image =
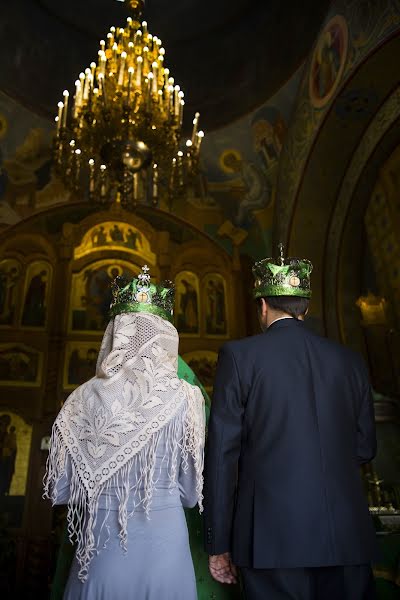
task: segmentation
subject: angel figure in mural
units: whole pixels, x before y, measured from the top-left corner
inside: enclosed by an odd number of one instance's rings
[[[238,174],[243,183],[244,193],[239,205],[238,211],[235,218],[235,225],[243,225],[251,212],[256,209],[262,209],[268,202],[270,192],[267,179],[264,173],[253,163],[243,160],[238,153],[231,151],[227,151],[223,158],[223,162],[226,169],[233,173]]]

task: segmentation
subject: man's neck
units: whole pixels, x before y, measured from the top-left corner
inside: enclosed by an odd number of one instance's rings
[[[268,328],[274,323],[281,320],[287,319],[291,319],[295,318],[288,314],[282,314],[282,315],[274,317],[267,327]]]

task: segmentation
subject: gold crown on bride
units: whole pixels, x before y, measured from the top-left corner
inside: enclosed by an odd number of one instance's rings
[[[111,284],[113,299],[110,306],[110,316],[114,317],[119,314],[134,312],[144,312],[156,315],[171,322],[173,321],[173,313],[175,290],[174,285],[171,281],[167,281],[157,284],[151,282],[150,270],[148,266],[144,265],[141,270],[141,273],[130,281],[123,277],[117,276]]]

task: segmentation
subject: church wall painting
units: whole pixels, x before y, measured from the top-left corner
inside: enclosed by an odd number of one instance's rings
[[[206,221],[200,227],[220,243],[224,244],[218,232],[220,225],[227,219],[250,233],[244,252],[256,258],[268,253],[274,201],[274,183],[276,163],[289,115],[297,79],[296,74],[290,82],[262,106],[228,126],[213,132],[207,132],[202,150],[202,185],[206,190],[206,201],[200,199],[201,193],[196,190],[190,210],[204,212],[202,219],[193,219],[194,224]],[[45,208],[68,200],[68,195],[49,167],[48,157],[51,146],[50,135],[51,123],[45,123],[34,115],[0,93],[0,111],[5,115],[9,128],[0,143],[4,157],[4,172],[9,171],[7,190],[0,205],[0,222],[11,224]],[[123,231],[124,240],[118,239],[122,229],[116,220],[112,228],[114,239],[110,238],[111,230],[94,228],[93,249],[109,250],[115,247],[131,253],[139,252],[149,264],[156,264],[146,254],[145,243],[141,248],[140,239],[134,227]],[[29,170],[25,160],[30,155],[35,168]],[[24,129],[15,126],[19,121],[24,123]],[[185,218],[187,205],[182,214],[176,214]]]
[[[177,276],[175,280],[176,291],[175,308],[175,312],[176,326],[180,334],[186,336],[198,336],[200,333],[200,308],[199,281],[197,275],[190,271],[182,271]]]
[[[63,380],[63,387],[66,389],[72,389],[92,378],[95,374],[97,359],[100,346],[100,342],[77,342],[68,342],[66,346]]]
[[[30,347],[20,344],[4,343],[0,345],[0,385],[6,386],[29,387],[40,387],[42,378],[43,354]]]
[[[112,297],[110,285],[116,276],[122,276],[131,279],[138,274],[140,268],[121,260],[109,259],[88,264],[78,273],[72,273],[72,279],[70,305],[70,314],[69,331],[95,332],[102,333],[109,320],[109,310]]]
[[[24,300],[21,319],[21,324],[26,327],[41,328],[45,327],[47,316],[48,300],[51,283],[51,268],[49,264],[43,261],[35,261],[29,265],[26,272],[25,283]]]
[[[218,355],[216,352],[205,350],[198,350],[183,355],[182,357],[191,368],[207,391],[211,392],[214,380]]]
[[[206,227],[207,234],[216,237],[220,243],[222,238],[228,237],[233,245],[238,245],[235,239],[225,233],[230,230],[235,231],[240,238],[240,252],[248,255],[255,259],[260,259],[271,252],[271,234],[274,216],[278,169],[278,165],[286,137],[294,101],[303,70],[302,65],[281,89],[262,106],[228,126],[206,135],[202,148],[202,164],[208,180],[208,192],[214,203],[222,213],[222,223],[215,228]]]
[[[346,61],[348,45],[348,30],[346,21],[341,15],[335,15],[326,25],[321,33],[313,55],[312,60],[309,77],[309,88],[310,98],[314,107],[320,108],[326,105],[334,94],[341,79]]]
[[[32,432],[32,427],[23,420],[20,416],[9,411],[0,410],[0,510],[3,517],[3,524],[9,527],[17,528],[22,526],[23,513],[28,474]]]
[[[325,124],[327,114],[335,102],[334,110],[341,118],[346,120],[346,134],[349,139],[349,127],[355,127],[354,139],[359,139],[360,133],[358,119],[366,117],[367,122],[371,121],[371,106],[374,113],[377,106],[384,102],[388,91],[386,87],[380,88],[381,70],[385,65],[377,58],[387,42],[398,35],[399,27],[398,2],[364,2],[341,2],[340,11],[341,15],[337,15],[338,5],[333,2],[326,20],[326,25],[321,31],[314,54],[307,63],[294,105],[290,128],[280,160],[277,194],[277,203],[279,214],[277,237],[281,239],[288,239],[293,220],[293,212],[298,203],[299,195],[306,176],[308,166],[315,163],[309,160],[312,153],[316,151],[315,140],[326,138],[328,134],[320,136],[319,131]],[[327,62],[326,84],[322,93],[318,92],[315,68],[317,57],[315,53],[319,45],[325,45],[331,56]],[[367,62],[372,70],[360,88],[355,83],[358,75]],[[337,30],[335,34],[338,40],[335,49],[328,37],[323,41],[324,34],[332,27]],[[321,162],[319,169],[323,170],[331,168],[331,159],[329,163]],[[328,65],[336,53],[335,63],[339,59],[339,68]],[[319,195],[320,187],[315,185],[316,206],[320,200]],[[337,152],[342,151],[338,145]],[[371,84],[375,80],[378,85]],[[359,100],[354,103],[354,97]]]
[[[10,326],[14,324],[17,312],[21,282],[22,267],[19,261],[13,258],[8,258],[0,262],[0,326]]]
[[[150,242],[144,234],[135,227],[127,223],[116,221],[108,221],[99,224],[88,230],[83,236],[81,244],[75,249],[74,254],[75,259],[81,258],[95,251],[104,250],[108,251],[113,250],[120,250],[141,256],[142,260],[151,264],[156,264],[156,256],[151,250]]]
[[[36,207],[53,205],[62,200],[66,200],[65,190],[59,181],[56,181],[51,171],[51,133],[54,127],[52,122],[37,115],[0,91],[0,118],[2,125],[2,135],[0,141],[0,204],[0,223],[14,224],[34,212]]]
[[[208,274],[203,278],[202,287],[204,298],[205,335],[210,336],[228,336],[228,325],[226,301],[226,284],[224,278],[219,274]]]

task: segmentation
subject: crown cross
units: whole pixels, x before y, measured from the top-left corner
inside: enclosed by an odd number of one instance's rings
[[[283,243],[279,243],[278,247],[280,255],[279,257],[281,266],[282,266],[285,264],[284,255],[284,248]]]
[[[146,265],[145,264],[142,268],[142,274],[141,272],[138,276],[138,279],[143,286],[146,286],[150,284],[151,278],[149,274],[150,268]]]
[[[128,284],[120,278],[116,278],[112,284],[113,296],[113,300],[110,307],[110,315],[115,316],[118,314],[130,312],[148,312],[159,316],[172,322],[174,299],[174,288],[172,282],[164,282],[158,285],[151,282],[150,270],[148,266],[144,264],[137,278],[133,278]]]

